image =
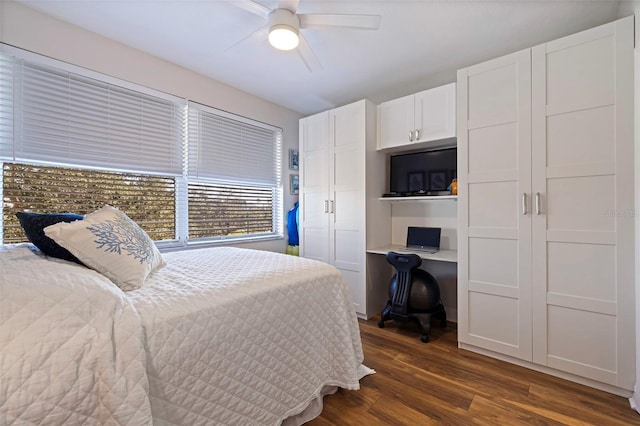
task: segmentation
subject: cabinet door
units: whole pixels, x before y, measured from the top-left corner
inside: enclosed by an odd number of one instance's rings
[[[407,96],[382,103],[378,106],[378,123],[379,127],[378,138],[378,149],[392,148],[407,145],[414,142],[410,139],[410,132],[414,131],[414,95]]]
[[[330,167],[331,220],[330,229],[332,238],[330,242],[330,256],[333,264],[342,271],[348,283],[352,301],[357,312],[366,314],[365,235],[366,228],[365,179],[366,102],[360,101],[331,111],[331,125],[332,155]]]
[[[415,127],[418,132],[419,139],[415,142],[423,142],[456,137],[456,83],[450,84],[438,87],[415,94]]]
[[[300,120],[300,156],[301,160],[300,175],[300,213],[301,217],[300,248],[300,255],[309,258],[325,262],[330,262],[329,247],[329,127],[329,112],[324,112]]]
[[[634,207],[633,172],[633,17],[541,45],[533,48],[533,193],[540,196],[540,212],[533,216],[533,271],[534,289],[533,310],[534,362],[627,389],[632,389],[634,380],[634,249],[632,212]]]
[[[530,361],[532,357],[531,340],[531,202],[525,195],[531,191],[531,151],[530,50],[525,50],[511,55],[458,71],[458,312],[458,335],[461,342]]]

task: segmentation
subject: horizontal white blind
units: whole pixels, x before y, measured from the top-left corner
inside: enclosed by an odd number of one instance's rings
[[[250,236],[271,235],[276,234],[273,211],[275,191],[270,188],[199,183],[190,182],[188,186],[189,222],[189,239],[242,237]]]
[[[189,115],[188,176],[192,179],[211,179],[226,182],[275,186],[279,184],[281,147],[280,148],[281,132],[270,127],[249,123],[243,120],[216,113],[209,108],[189,102]]]
[[[13,87],[14,83],[14,74],[13,70],[14,64],[13,58],[0,52],[0,159],[13,159],[13,107],[14,91]]]
[[[182,116],[184,105],[48,66],[15,59],[15,71],[19,76],[14,98],[14,113],[17,130],[14,134],[14,160],[55,163],[152,173],[181,174],[182,170],[181,140],[183,135]]]
[[[125,173],[8,163],[4,163],[2,168],[3,176],[2,189],[4,200],[4,224],[3,231],[5,244],[27,241],[15,213],[26,211],[41,213],[74,213],[83,215],[94,211],[106,204],[112,205],[124,212],[143,228],[155,241],[176,239],[175,186],[175,178]]]

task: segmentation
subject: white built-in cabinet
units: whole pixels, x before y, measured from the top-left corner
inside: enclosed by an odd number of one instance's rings
[[[376,106],[367,100],[358,102],[300,119],[300,210],[301,214],[300,249],[301,256],[332,264],[342,272],[348,284],[351,298],[357,313],[364,318],[380,312],[386,300],[386,288],[379,288],[367,279],[366,249],[390,244],[390,205],[379,200],[380,194],[384,192],[386,180],[384,155],[376,150]]]
[[[531,366],[617,392],[632,389],[635,377],[634,249],[633,116],[633,18],[628,18],[458,71],[458,329],[460,346],[529,362]]]
[[[441,147],[435,141],[441,141],[445,144],[450,144],[451,139],[456,137],[456,84],[452,83],[382,103],[378,107],[378,149],[389,149],[400,148],[404,149],[431,148]]]

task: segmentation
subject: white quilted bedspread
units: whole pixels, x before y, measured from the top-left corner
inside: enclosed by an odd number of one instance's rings
[[[301,411],[328,385],[351,389],[359,389],[358,370],[363,358],[357,321],[342,275],[334,267],[311,260],[274,253],[234,248],[211,248],[163,254],[168,265],[151,275],[144,288],[127,293],[141,317],[145,333],[152,413],[155,425],[277,425],[284,419]]]
[[[148,396],[148,383],[145,371],[145,357],[140,320],[127,297],[106,278],[96,272],[66,261],[47,259],[33,252],[25,245],[5,250],[0,250],[0,425],[69,425],[92,424],[117,425],[151,425],[151,414]]]

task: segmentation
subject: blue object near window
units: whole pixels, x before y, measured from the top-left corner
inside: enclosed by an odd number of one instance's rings
[[[298,209],[300,203],[296,202],[293,208],[289,210],[287,217],[287,229],[289,241],[289,245],[294,246],[299,245],[298,222]]]

